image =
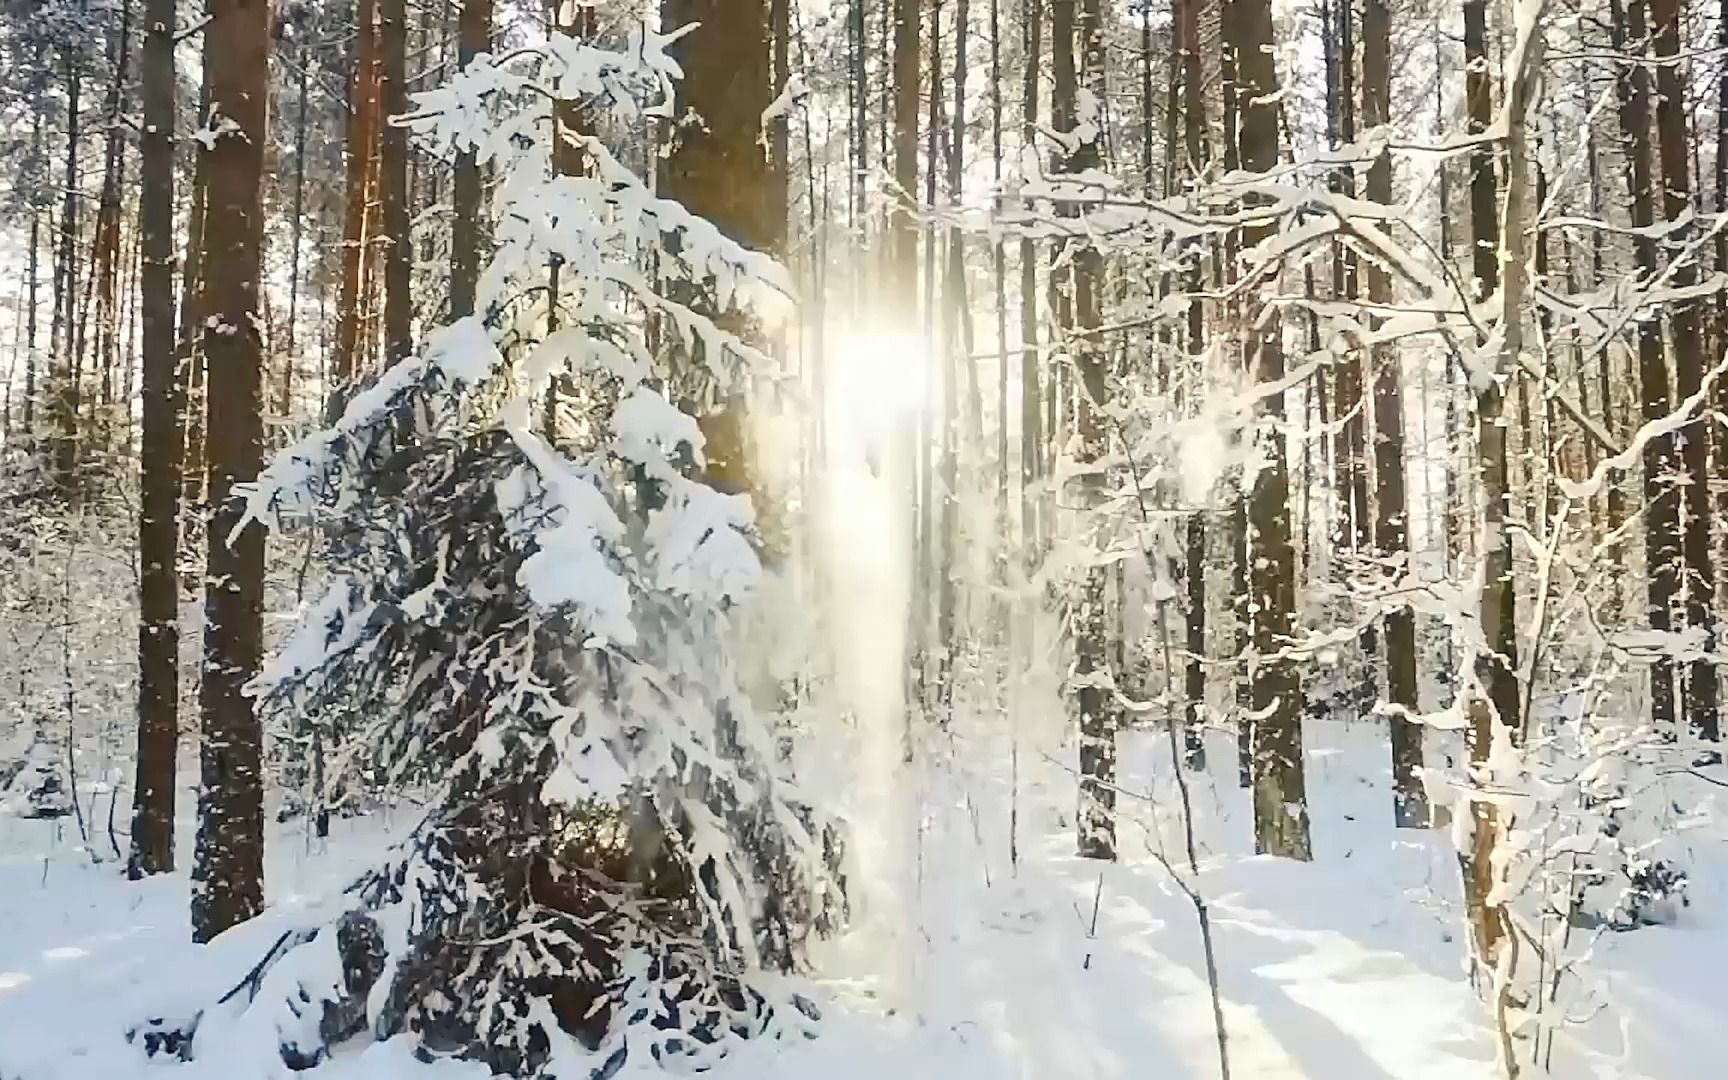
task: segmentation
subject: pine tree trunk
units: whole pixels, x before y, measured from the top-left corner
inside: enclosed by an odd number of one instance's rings
[[[1189,762],[1197,768],[1204,768],[1204,728],[1206,709],[1206,530],[1204,515],[1198,510],[1188,515],[1184,527],[1186,601],[1184,695],[1186,702],[1186,746]],[[1187,164],[1181,175],[1197,177],[1204,165],[1206,121],[1200,47],[1199,20],[1201,0],[1174,0],[1175,43],[1179,52],[1184,156]],[[1192,366],[1203,347],[1204,313],[1200,300],[1191,298],[1187,308],[1183,341],[1184,354]],[[1203,288],[1201,260],[1197,252],[1185,283],[1191,295],[1197,297]],[[1190,411],[1199,407],[1191,394]],[[1191,188],[1193,181],[1184,180],[1183,189]]]
[[[299,361],[297,335],[301,278],[301,260],[304,231],[305,199],[305,165],[307,140],[309,59],[303,42],[296,42],[297,67],[293,193],[292,198],[289,279],[289,297],[284,348],[284,359],[280,397],[280,413],[285,419],[293,416],[294,379]]]
[[[344,393],[357,376],[365,338],[363,308],[372,253],[372,236],[376,228],[371,203],[375,182],[373,148],[378,135],[380,96],[377,0],[356,0],[356,43],[350,85],[350,108],[345,149],[346,200],[342,266],[339,290],[336,340],[334,344],[327,411],[333,416],[339,411]]]
[[[1085,568],[1073,616],[1075,704],[1079,730],[1078,855],[1089,858],[1115,859],[1115,793],[1116,725],[1107,605],[1111,573],[1109,567],[1094,560]],[[1095,471],[1108,454],[1109,429],[1103,411],[1109,404],[1107,358],[1097,338],[1089,333],[1101,325],[1100,296],[1103,257],[1095,247],[1087,244],[1074,254],[1071,274],[1074,327],[1080,334],[1069,346],[1077,374],[1076,424],[1078,439],[1078,467],[1087,470],[1078,496],[1095,543],[1102,540],[1103,477]],[[1104,102],[1104,42],[1099,0],[1082,0],[1078,25],[1081,61],[1089,91],[1096,102]],[[1074,127],[1076,92],[1071,40],[1065,32],[1072,14],[1073,0],[1056,0],[1053,44],[1058,56],[1056,68],[1064,118],[1057,121],[1059,131]],[[1065,171],[1078,172],[1099,167],[1101,156],[1097,138],[1080,142],[1065,164]]]
[[[261,911],[263,871],[261,729],[245,685],[259,671],[264,535],[257,522],[237,531],[244,508],[233,487],[256,479],[262,452],[261,398],[262,346],[256,317],[260,300],[263,149],[266,143],[270,19],[266,0],[211,0],[203,60],[210,99],[230,133],[218,136],[206,151],[207,180],[204,350],[208,375],[208,496],[211,508],[207,541],[206,620],[201,695],[203,789],[194,873],[193,926],[195,939],[204,942]]]
[[[1678,596],[1681,549],[1678,495],[1664,479],[1675,460],[1673,437],[1664,434],[1646,442],[1642,455],[1645,502],[1646,594],[1650,629],[1663,634],[1673,627],[1673,608]],[[1658,271],[1658,242],[1646,232],[1654,220],[1654,195],[1650,148],[1649,70],[1643,64],[1619,66],[1618,97],[1621,130],[1626,139],[1626,182],[1630,197],[1631,225],[1637,232],[1633,242],[1635,260],[1641,277],[1649,281]],[[1637,322],[1637,352],[1643,416],[1646,421],[1662,418],[1671,411],[1668,373],[1659,318],[1653,313]],[[1673,661],[1660,656],[1650,668],[1652,722],[1660,731],[1673,731],[1677,718]],[[1635,43],[1641,50],[1645,35],[1643,0],[1633,0],[1623,7],[1622,0],[1611,0],[1611,40],[1617,52]]]
[[[1474,784],[1487,782],[1485,769],[1498,739],[1517,740],[1521,732],[1515,599],[1511,539],[1505,519],[1510,490],[1503,388],[1498,377],[1475,390],[1476,453],[1480,545],[1482,564],[1478,615],[1485,641],[1474,662],[1477,691],[1467,706],[1471,726],[1466,733]],[[1505,249],[1503,253],[1493,151],[1484,145],[1472,154],[1471,208],[1472,262],[1478,296],[1490,296],[1499,288],[1502,259],[1508,271],[1502,294],[1502,345],[1498,366],[1504,375],[1521,353],[1525,277],[1523,207],[1528,185],[1524,145],[1531,65],[1514,74],[1509,88]],[[1495,899],[1495,855],[1506,827],[1495,802],[1472,798],[1468,810],[1472,819],[1467,850],[1461,853],[1466,916],[1473,938],[1472,958],[1489,977],[1500,963],[1502,948],[1515,947],[1504,902]],[[1487,48],[1485,0],[1467,0],[1463,7],[1467,116],[1471,133],[1486,131],[1493,117]]]
[[[1248,594],[1253,605],[1254,707],[1250,760],[1257,851],[1304,861],[1311,857],[1302,742],[1300,676],[1293,661],[1278,654],[1292,641],[1295,595],[1286,452],[1280,428],[1284,415],[1284,393],[1276,392],[1262,399],[1264,462],[1256,476],[1247,511],[1249,531]],[[1279,127],[1278,83],[1272,50],[1273,32],[1270,0],[1235,0],[1229,16],[1236,32],[1242,169],[1252,172],[1270,172],[1278,163]],[[1250,310],[1249,355],[1256,380],[1263,386],[1278,382],[1286,373],[1276,313]],[[1264,238],[1264,227],[1244,231],[1243,243],[1250,246]]]
[[[676,116],[698,111],[704,123],[680,125],[664,174],[663,191],[695,214],[710,221],[726,235],[755,250],[770,251],[783,227],[774,224],[778,200],[773,193],[760,118],[775,96],[771,87],[771,48],[767,0],[663,0],[662,21],[667,28],[699,21],[701,28],[677,42],[672,49],[686,76],[677,86]],[[742,393],[733,393],[716,409],[697,419],[706,437],[707,481],[721,491],[735,493],[753,490],[754,478],[749,453],[746,405]],[[757,500],[759,516],[770,509]]]
[[[70,497],[74,485],[78,451],[78,423],[79,397],[75,302],[77,287],[76,245],[79,229],[78,197],[79,187],[78,149],[80,140],[79,105],[82,75],[73,62],[67,61],[67,140],[58,273],[56,280],[55,321],[57,329],[54,384],[52,392],[54,467],[55,482],[63,495]]]
[[[178,728],[178,505],[180,494],[180,392],[175,345],[173,200],[176,76],[173,52],[176,0],[147,0],[142,68],[144,111],[141,138],[141,187],[139,217],[143,245],[140,281],[143,369],[141,467],[138,736],[129,874],[134,878],[172,870]]]
[[[405,0],[380,0],[379,36],[381,60],[380,91],[380,188],[386,251],[384,266],[385,303],[383,324],[385,364],[389,367],[408,357],[413,351],[411,325],[413,300],[411,269],[413,254],[409,208],[407,132],[389,120],[406,112],[406,48],[408,32]]]
[[[1395,347],[1377,346],[1373,351],[1376,501],[1374,522],[1377,553],[1407,569],[1410,565],[1404,455],[1404,419],[1400,363]],[[1395,822],[1399,827],[1420,828],[1428,824],[1428,806],[1420,774],[1423,761],[1422,728],[1404,716],[1395,714],[1390,720]],[[1363,121],[1370,128],[1388,123],[1390,98],[1390,14],[1386,0],[1364,0],[1362,23],[1363,65]],[[1387,694],[1390,703],[1414,713],[1419,710],[1414,612],[1401,606],[1384,617]],[[1392,169],[1389,155],[1382,151],[1369,166],[1366,199],[1385,205],[1392,204]],[[1393,299],[1390,276],[1385,268],[1372,261],[1367,268],[1367,298],[1374,308],[1387,311]]]
[[[1670,61],[1656,66],[1656,107],[1666,220],[1674,227],[1669,242],[1683,246],[1692,239],[1696,226],[1681,223],[1692,213],[1692,191],[1687,165],[1690,138],[1683,74],[1679,63],[1682,10],[1681,0],[1649,0],[1655,56]],[[1708,485],[1708,439],[1718,436],[1711,423],[1700,419],[1686,430],[1678,455],[1681,468],[1693,480],[1681,490],[1685,514],[1681,545],[1685,575],[1682,588],[1686,627],[1703,633],[1702,649],[1706,655],[1714,650],[1714,569],[1711,557],[1711,502]],[[1704,367],[1700,339],[1703,330],[1697,298],[1681,298],[1666,304],[1670,322],[1676,397],[1681,401],[1701,390]],[[1688,661],[1684,677],[1685,715],[1694,734],[1713,743],[1719,738],[1718,688],[1714,664],[1705,658]],[[1697,282],[1697,262],[1691,258],[1679,259],[1669,275],[1673,289],[1683,293]]]
[[[189,529],[201,516],[204,493],[204,445],[203,330],[205,262],[204,233],[207,197],[207,158],[193,141],[193,178],[177,324],[176,371],[182,385],[181,405],[183,530]],[[208,111],[209,99],[207,85],[200,93],[200,118]],[[188,571],[188,586],[197,583],[196,571]]]
[[[1038,262],[1036,242],[1024,238],[1019,245],[1021,324],[1021,413],[1020,450],[1022,542],[1028,575],[1033,571],[1041,544],[1038,489],[1043,442],[1038,341]],[[1022,100],[1022,143],[1024,147],[1036,146],[1038,109],[1038,75],[1041,50],[1043,0],[1022,0],[1025,55]]]
[[[451,270],[450,303],[452,317],[457,318],[476,313],[476,292],[480,260],[479,255],[481,224],[482,176],[474,151],[464,149],[456,159],[452,192],[454,214],[451,235]],[[477,54],[490,50],[492,29],[492,0],[464,0],[460,10],[458,56],[460,65],[465,68]]]
[[[22,417],[22,429],[28,446],[34,450],[38,367],[37,326],[39,299],[39,264],[41,209],[36,199],[32,198],[30,207],[29,242],[26,271],[26,347],[25,386]],[[41,162],[42,110],[33,112],[31,142],[31,160]]]

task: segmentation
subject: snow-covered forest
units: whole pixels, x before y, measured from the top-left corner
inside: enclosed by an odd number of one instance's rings
[[[0,621],[0,1080],[634,1078],[701,1073],[723,1080],[1710,1078],[1728,1053],[1728,768],[1720,751],[1728,543],[1728,0],[0,0]]]

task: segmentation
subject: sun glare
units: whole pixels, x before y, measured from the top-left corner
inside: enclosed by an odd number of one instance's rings
[[[896,433],[911,425],[926,398],[929,368],[927,344],[917,335],[850,331],[837,336],[829,354],[826,413],[830,445],[847,453],[860,452],[876,457],[886,452]]]

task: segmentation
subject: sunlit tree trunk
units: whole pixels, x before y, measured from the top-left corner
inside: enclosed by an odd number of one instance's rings
[[[379,89],[380,125],[380,199],[385,240],[383,341],[386,366],[396,364],[412,353],[412,243],[409,208],[407,131],[389,119],[406,112],[406,49],[408,33],[405,0],[380,0],[378,31],[381,67]]]
[[[457,157],[452,187],[453,219],[451,238],[451,269],[450,302],[452,318],[475,314],[481,223],[482,174],[473,150],[464,150]],[[460,9],[458,59],[464,69],[478,53],[489,51],[492,28],[492,0],[465,0]]]
[[[1664,215],[1673,228],[1669,243],[1684,245],[1694,236],[1694,226],[1685,223],[1693,211],[1687,153],[1691,140],[1680,54],[1681,0],[1649,0],[1655,56],[1669,61],[1656,66],[1656,116],[1660,147]],[[1710,548],[1711,501],[1708,486],[1708,441],[1712,425],[1701,420],[1684,431],[1678,462],[1690,480],[1681,491],[1685,513],[1681,545],[1685,576],[1681,587],[1687,628],[1703,633],[1702,652],[1707,655],[1714,649],[1714,571]],[[1667,305],[1674,358],[1675,394],[1680,401],[1698,392],[1702,386],[1703,364],[1698,299],[1683,296]],[[1705,658],[1687,661],[1684,680],[1685,714],[1694,734],[1714,742],[1719,736],[1718,691],[1714,664]],[[1669,276],[1674,290],[1683,293],[1697,282],[1697,261],[1679,257]]]
[[[1294,661],[1279,654],[1292,640],[1295,594],[1286,451],[1280,427],[1284,416],[1284,395],[1281,390],[1262,398],[1264,461],[1256,475],[1247,510],[1249,532],[1247,582],[1253,613],[1253,707],[1250,762],[1257,851],[1305,861],[1311,854],[1302,743],[1300,678]],[[1272,49],[1273,33],[1270,0],[1235,0],[1227,15],[1237,36],[1241,163],[1244,171],[1266,173],[1277,167],[1279,140],[1278,84]],[[1246,320],[1250,367],[1261,386],[1277,383],[1286,373],[1277,313],[1251,309]],[[1264,239],[1265,227],[1246,230],[1242,241],[1248,246]]]
[[[1095,560],[1085,567],[1073,617],[1075,705],[1078,718],[1080,771],[1077,852],[1085,858],[1115,858],[1115,818],[1116,712],[1107,607],[1111,571]],[[1104,411],[1110,403],[1106,352],[1092,331],[1101,325],[1102,256],[1096,248],[1087,244],[1073,254],[1071,281],[1075,336],[1069,345],[1077,376],[1076,424],[1078,439],[1078,466],[1088,472],[1081,481],[1080,502],[1092,529],[1102,531],[1103,476],[1097,473],[1108,453],[1109,430]],[[1094,102],[1104,102],[1104,40],[1099,0],[1082,0],[1078,28],[1082,70]],[[1097,137],[1078,142],[1065,167],[1074,172],[1097,168],[1102,158]],[[1059,56],[1072,50],[1072,40],[1062,34],[1073,0],[1056,0],[1054,47]],[[1058,61],[1057,72],[1072,79],[1073,63]],[[1064,108],[1072,111],[1076,95],[1071,87],[1064,95]],[[1066,127],[1072,127],[1075,117],[1070,113]]]
[[[1678,493],[1664,479],[1675,463],[1673,436],[1664,435],[1648,440],[1642,453],[1645,503],[1645,576],[1649,626],[1661,634],[1673,628],[1673,609],[1680,592],[1681,547]],[[1658,271],[1658,243],[1647,231],[1654,220],[1649,69],[1640,63],[1619,66],[1618,100],[1622,133],[1626,139],[1626,181],[1630,196],[1631,224],[1636,231],[1632,245],[1639,274],[1648,281]],[[1637,323],[1637,352],[1643,417],[1647,421],[1665,416],[1671,411],[1668,369],[1664,352],[1659,314],[1649,310]],[[1650,667],[1652,722],[1661,730],[1673,730],[1677,717],[1673,661],[1660,656]],[[1611,34],[1615,50],[1636,46],[1642,52],[1645,35],[1644,0],[1611,0]]]
[[[176,0],[147,0],[142,61],[143,103],[139,221],[142,232],[140,287],[143,374],[139,546],[139,686],[137,751],[129,871],[133,878],[172,870],[178,728],[179,652],[178,506],[180,494],[180,385],[175,346],[173,201],[176,77],[173,49]]]
[[[262,910],[263,828],[260,724],[245,686],[259,671],[264,544],[263,527],[255,523],[237,531],[244,507],[234,487],[255,480],[262,460],[261,381],[263,362],[257,312],[260,299],[260,248],[263,231],[261,187],[267,120],[270,10],[265,0],[211,0],[203,60],[210,99],[220,116],[219,135],[203,153],[208,168],[204,349],[208,367],[208,495],[211,507],[207,541],[205,653],[201,687],[202,785],[193,895],[193,936],[202,943]]]
[[[371,240],[377,226],[372,209],[372,194],[376,183],[373,147],[377,141],[380,99],[377,0],[357,0],[354,58],[350,81],[349,112],[345,145],[345,220],[336,326],[327,409],[333,413],[340,408],[343,393],[356,376],[363,350],[363,309],[373,245]]]
[[[1376,492],[1374,524],[1375,545],[1380,555],[1409,568],[1409,548],[1404,453],[1404,416],[1399,359],[1395,347],[1376,346],[1372,353]],[[1363,121],[1370,129],[1389,122],[1390,86],[1390,14],[1386,0],[1364,0],[1362,23],[1363,67]],[[1420,773],[1423,761],[1421,726],[1401,714],[1390,719],[1395,821],[1401,827],[1418,828],[1428,824],[1428,807]],[[1388,701],[1413,713],[1419,710],[1414,612],[1402,605],[1384,616],[1385,656]],[[1389,155],[1382,151],[1371,164],[1367,176],[1367,200],[1386,205],[1392,204],[1392,168]],[[1366,271],[1368,301],[1375,309],[1386,310],[1393,301],[1390,274],[1381,264],[1370,262]]]

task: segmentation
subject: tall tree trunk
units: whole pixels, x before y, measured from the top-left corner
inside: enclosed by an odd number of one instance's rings
[[[332,414],[338,412],[344,392],[357,376],[365,338],[363,309],[372,253],[372,236],[377,226],[372,213],[372,194],[375,184],[373,148],[378,136],[380,96],[377,0],[356,0],[356,43],[350,84],[349,113],[345,146],[346,160],[345,171],[346,197],[342,268],[339,290],[336,340],[334,344],[327,411]]]
[[[207,157],[193,141],[193,176],[177,326],[176,370],[182,386],[181,400],[183,529],[189,529],[201,516],[204,494],[204,366],[203,342],[205,258],[204,237],[207,197]],[[200,119],[209,112],[209,90],[207,84],[200,91]],[[187,576],[196,582],[194,573]]]
[[[1339,363],[1334,400],[1340,427],[1335,440],[1334,459],[1340,503],[1335,537],[1338,547],[1354,552],[1366,549],[1371,530],[1367,460],[1366,384],[1364,358],[1360,349],[1352,349]],[[1336,86],[1336,136],[1340,145],[1351,144],[1356,139],[1354,0],[1334,0],[1334,58]],[[1358,264],[1354,252],[1340,243],[1335,252],[1333,264],[1333,288],[1335,297],[1354,300],[1359,292]],[[1330,177],[1332,189],[1348,196],[1355,195],[1355,176],[1351,167],[1334,170]],[[1374,642],[1364,641],[1371,653]]]
[[[677,41],[672,51],[686,74],[677,91],[677,116],[699,111],[703,123],[681,125],[665,169],[664,193],[715,225],[726,235],[756,250],[770,250],[782,228],[773,223],[778,200],[771,191],[770,170],[761,129],[761,116],[775,97],[771,85],[771,48],[767,0],[662,0],[662,23],[669,28],[699,21],[701,29]],[[736,391],[698,421],[706,438],[707,482],[727,493],[749,492],[754,486],[754,469],[749,459],[748,420],[744,394]],[[759,515],[770,509],[757,500]]]
[[[67,142],[58,273],[56,282],[55,323],[59,331],[52,402],[55,480],[61,492],[70,497],[74,484],[78,453],[79,380],[75,310],[77,290],[76,246],[79,229],[78,197],[79,187],[78,149],[80,140],[79,105],[82,75],[74,61],[66,63],[67,85]]]
[[[299,361],[297,342],[305,204],[305,167],[307,138],[309,63],[305,42],[296,38],[295,59],[297,65],[293,192],[292,198],[288,305],[280,402],[280,413],[285,418],[291,417],[293,412],[294,379]]]
[[[1203,729],[1206,716],[1206,531],[1204,515],[1197,510],[1188,515],[1184,526],[1186,588],[1184,689],[1187,706],[1187,744],[1189,760],[1198,768],[1204,765]],[[1184,190],[1194,187],[1204,165],[1206,121],[1199,35],[1200,0],[1174,0],[1173,20],[1181,70],[1183,139],[1186,162]],[[1190,368],[1197,364],[1203,345],[1203,306],[1197,298],[1203,287],[1201,256],[1196,252],[1185,283],[1191,294],[1186,313],[1183,351]],[[1198,399],[1189,394],[1188,410],[1198,410]]]
[[[1280,391],[1262,398],[1264,462],[1256,475],[1247,513],[1249,529],[1248,592],[1253,607],[1254,711],[1250,760],[1257,851],[1305,861],[1311,857],[1302,742],[1300,677],[1294,662],[1280,653],[1292,641],[1295,595],[1286,452],[1280,428],[1284,417],[1284,394]],[[1269,173],[1278,163],[1279,106],[1270,0],[1234,0],[1229,17],[1236,33],[1242,168],[1250,172]],[[1256,379],[1264,387],[1278,382],[1286,373],[1276,312],[1250,310],[1249,351]],[[1253,245],[1266,237],[1265,227],[1245,231],[1244,245]]]
[[[406,111],[406,48],[408,33],[405,0],[380,0],[379,33],[381,61],[380,90],[380,190],[385,241],[383,342],[386,366],[394,365],[412,354],[412,267],[413,250],[410,226],[407,130],[390,120]]]
[[[889,304],[895,323],[909,338],[917,321],[918,270],[917,265],[918,228],[912,214],[918,175],[918,115],[920,68],[919,43],[919,0],[882,0],[893,9],[892,62],[893,79],[892,128],[894,207],[890,214],[887,244],[890,251]],[[912,572],[905,631],[902,697],[908,725],[904,753],[911,754],[910,725],[913,704],[922,698],[925,636],[921,550],[922,521],[926,512],[918,497],[923,447],[920,433],[922,412],[906,424],[899,437],[907,463],[908,499],[914,507],[906,540]]]
[[[1646,592],[1650,629],[1664,634],[1673,627],[1673,607],[1678,597],[1681,549],[1678,493],[1665,480],[1676,458],[1672,435],[1661,435],[1646,442],[1642,455],[1645,502]],[[1630,197],[1634,254],[1640,277],[1651,281],[1658,271],[1658,244],[1647,232],[1654,219],[1654,192],[1651,172],[1649,68],[1641,64],[1620,65],[1617,85],[1620,125],[1626,140],[1626,182]],[[1643,416],[1647,422],[1670,413],[1669,378],[1658,314],[1652,312],[1637,322],[1637,352]],[[1660,656],[1650,668],[1652,722],[1659,730],[1672,731],[1677,719],[1673,661]],[[1635,46],[1642,52],[1645,35],[1644,0],[1611,0],[1611,40],[1616,51]]]
[[[124,166],[124,141],[121,120],[126,100],[126,84],[130,50],[132,0],[123,0],[120,6],[118,27],[110,49],[113,78],[105,105],[104,165],[93,244],[92,277],[97,293],[97,340],[96,361],[98,374],[97,421],[94,427],[104,448],[108,447],[112,416],[108,414],[114,403],[114,372],[119,350],[119,304],[118,277],[123,254],[121,239],[121,188]]]
[[[482,179],[481,170],[473,150],[463,150],[457,157],[453,181],[453,220],[451,236],[451,270],[450,303],[452,317],[457,318],[476,313],[476,289],[478,280],[481,221]],[[458,62],[464,69],[478,53],[490,50],[492,27],[492,0],[463,0],[459,17]]]
[[[1466,733],[1474,784],[1488,783],[1486,769],[1498,739],[1516,740],[1520,732],[1515,598],[1511,542],[1506,515],[1511,494],[1503,390],[1499,378],[1489,378],[1475,392],[1476,456],[1482,582],[1478,613],[1485,641],[1474,660],[1476,691],[1467,705],[1470,727]],[[1500,268],[1503,260],[1508,274],[1502,297],[1502,346],[1496,366],[1507,376],[1522,350],[1522,308],[1525,282],[1523,204],[1528,194],[1524,142],[1532,64],[1526,62],[1509,86],[1505,248],[1504,252],[1493,150],[1483,143],[1473,152],[1470,197],[1473,272],[1478,297],[1488,297],[1501,287]],[[1496,899],[1495,855],[1507,826],[1492,800],[1471,798],[1468,851],[1461,852],[1466,913],[1473,940],[1472,955],[1485,977],[1493,978],[1505,947],[1516,947],[1504,901]],[[1484,0],[1466,0],[1463,6],[1467,119],[1471,133],[1487,131],[1493,116]]]
[[[142,64],[143,104],[139,222],[142,232],[141,302],[143,370],[141,467],[138,736],[129,873],[133,878],[172,870],[178,723],[178,505],[180,494],[180,397],[175,345],[173,201],[176,76],[173,52],[176,0],[147,0]]]
[[[204,351],[208,375],[208,496],[211,507],[207,541],[205,637],[201,692],[202,756],[201,818],[194,869],[193,926],[195,940],[202,942],[259,913],[263,902],[261,728],[245,686],[257,673],[260,660],[264,534],[257,522],[240,529],[244,506],[234,486],[256,480],[262,454],[261,381],[263,358],[258,322],[263,224],[261,190],[267,119],[270,20],[268,0],[210,0],[210,23],[204,30],[204,70],[211,101],[223,121],[213,129],[224,132],[205,150],[207,181]]]
[[[1399,358],[1395,347],[1375,346],[1371,359],[1374,381],[1376,507],[1374,520],[1375,544],[1380,556],[1408,569],[1410,552],[1404,457],[1404,417]],[[1422,728],[1403,714],[1395,714],[1390,721],[1395,820],[1398,827],[1417,828],[1427,826],[1429,814],[1420,772],[1423,763]],[[1363,65],[1363,121],[1370,128],[1388,123],[1390,98],[1390,14],[1386,0],[1364,0],[1362,23]],[[1414,612],[1402,605],[1384,616],[1387,693],[1389,703],[1413,713],[1419,710]],[[1392,169],[1389,155],[1382,151],[1369,166],[1366,199],[1384,205],[1392,204]],[[1389,272],[1376,261],[1367,266],[1367,297],[1374,310],[1388,310],[1393,299]]]
[[[1656,66],[1657,112],[1665,217],[1674,228],[1669,242],[1684,246],[1694,235],[1694,225],[1684,223],[1693,210],[1687,160],[1690,137],[1680,53],[1680,27],[1683,11],[1680,0],[1649,0],[1655,57],[1667,61]],[[1703,634],[1702,652],[1707,655],[1714,650],[1713,613],[1715,585],[1711,550],[1711,502],[1708,485],[1708,439],[1713,433],[1708,419],[1698,419],[1686,432],[1679,450],[1679,464],[1690,481],[1682,490],[1685,514],[1681,553],[1686,573],[1682,583],[1686,626]],[[1677,398],[1683,400],[1701,390],[1704,367],[1701,346],[1700,299],[1683,297],[1668,304]],[[1693,659],[1685,665],[1685,710],[1692,732],[1713,743],[1719,736],[1718,689],[1714,664],[1706,659]],[[1683,293],[1697,282],[1697,262],[1691,258],[1678,259],[1669,277],[1675,290]]]
[[[1107,612],[1110,568],[1094,560],[1085,567],[1073,619],[1075,663],[1075,704],[1079,731],[1078,854],[1086,858],[1115,859],[1115,808],[1116,716]],[[1096,541],[1102,538],[1103,477],[1096,472],[1107,455],[1109,432],[1103,413],[1109,402],[1106,354],[1092,332],[1101,324],[1100,297],[1102,258],[1097,248],[1087,244],[1074,253],[1071,273],[1073,322],[1081,335],[1068,343],[1077,374],[1076,424],[1078,439],[1078,465],[1087,472],[1081,482],[1080,502]],[[1054,0],[1053,43],[1063,119],[1057,121],[1059,131],[1075,127],[1077,98],[1071,39],[1068,35],[1074,0]],[[1078,27],[1082,69],[1093,101],[1104,102],[1104,42],[1099,0],[1082,0]],[[1101,160],[1099,135],[1079,142],[1065,164],[1065,171],[1078,172],[1098,167]]]
[[[1031,239],[1021,239],[1019,249],[1021,324],[1021,411],[1020,450],[1022,542],[1028,575],[1032,572],[1041,543],[1037,492],[1041,471],[1042,447],[1038,321],[1037,244]],[[1022,97],[1022,148],[1036,146],[1043,0],[1022,0],[1024,40],[1024,66]]]
[[[41,208],[37,199],[33,197],[30,204],[29,245],[26,269],[26,359],[22,427],[27,446],[35,447],[35,432],[38,364],[37,327],[39,300],[39,263]],[[32,120],[31,161],[39,166],[42,161],[42,110],[34,110]]]

